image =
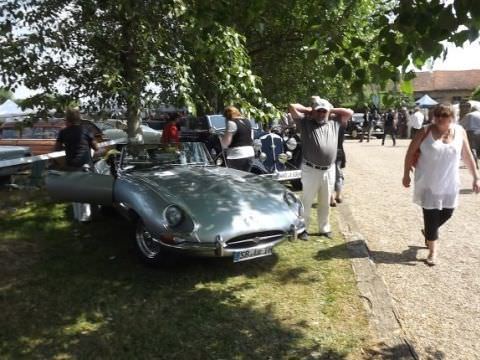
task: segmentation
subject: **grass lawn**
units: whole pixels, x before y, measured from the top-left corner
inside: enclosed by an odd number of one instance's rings
[[[311,237],[310,241],[285,242],[276,248],[275,256],[235,264],[229,259],[182,259],[170,269],[154,269],[143,266],[135,258],[130,240],[131,227],[121,218],[101,216],[90,224],[79,224],[72,221],[68,205],[51,203],[41,192],[0,191],[1,204],[0,219],[0,359],[305,359],[358,359],[369,340],[367,320],[355,283],[343,240],[338,234],[333,240]]]

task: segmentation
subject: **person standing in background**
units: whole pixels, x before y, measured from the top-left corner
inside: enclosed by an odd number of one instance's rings
[[[362,126],[362,131],[359,142],[363,142],[363,140],[366,134],[367,142],[371,141],[370,140],[374,124],[373,114],[370,112],[368,107],[366,107],[364,111],[364,120]]]
[[[67,109],[65,119],[66,127],[61,130],[58,135],[55,146],[55,151],[65,150],[66,171],[85,171],[93,168],[92,150],[98,151],[98,146],[92,134],[86,128],[81,125],[81,121],[80,112],[75,109]],[[73,203],[73,211],[75,219],[81,222],[86,222],[91,220],[91,211],[90,204]]]
[[[227,106],[224,111],[224,115],[226,119],[226,127],[224,135],[221,139],[222,147],[227,149],[227,157],[226,159],[228,167],[248,172],[251,168],[252,162],[254,157],[254,153],[251,124],[249,120],[243,117],[239,110],[233,106]]]
[[[476,165],[478,170],[478,157],[480,153],[480,108],[476,105],[471,106],[471,112],[467,113],[461,121],[460,120],[460,125],[462,125],[466,131],[469,142]]]
[[[410,133],[410,138],[413,139],[418,131],[423,127],[423,125],[425,117],[418,107],[416,107],[414,112],[410,117],[409,121]]]
[[[385,114],[384,127],[384,132],[382,142],[382,146],[384,145],[386,137],[389,133],[392,138],[393,144],[394,147],[396,144],[396,135],[395,137],[397,120],[396,115],[393,110],[394,109],[389,109],[387,113]]]
[[[346,157],[345,152],[343,146],[345,131],[345,126],[340,126],[338,135],[337,154],[335,162],[335,176],[334,193],[332,193],[330,201],[330,206],[335,207],[337,203],[343,203],[342,191],[344,182],[344,175],[342,169],[345,168],[346,162]]]
[[[163,130],[161,141],[163,144],[178,143],[180,142],[180,133],[178,129],[179,114],[175,113],[171,115],[170,114],[169,120],[165,126]]]

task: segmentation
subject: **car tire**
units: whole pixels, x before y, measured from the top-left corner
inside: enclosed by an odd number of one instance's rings
[[[151,235],[145,227],[144,223],[141,219],[137,219],[135,226],[134,237],[134,243],[136,252],[141,261],[147,265],[155,267],[165,266],[171,264],[171,257],[167,252]]]
[[[291,185],[291,189],[294,191],[301,191],[303,188],[302,184],[301,179],[296,179],[291,181],[290,180]]]

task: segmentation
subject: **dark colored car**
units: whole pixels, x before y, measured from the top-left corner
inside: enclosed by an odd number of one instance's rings
[[[351,118],[348,122],[346,127],[345,134],[350,137],[355,139],[360,137],[360,136],[364,130],[364,113],[354,113]],[[375,120],[375,118],[372,122],[372,128],[371,135],[379,139],[383,137],[383,122],[379,119]]]
[[[252,172],[257,174],[266,176],[279,181],[290,181],[295,189],[301,189],[301,168],[302,158],[300,138],[295,132],[293,128],[288,128],[274,127],[270,133],[267,133],[254,140],[255,158],[252,167]]]

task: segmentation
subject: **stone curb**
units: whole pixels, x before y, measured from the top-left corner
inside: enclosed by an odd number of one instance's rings
[[[337,210],[339,227],[345,239],[347,250],[350,257],[358,288],[369,318],[369,322],[376,339],[380,341],[380,349],[375,349],[372,351],[374,355],[395,359],[419,359],[418,355],[403,328],[386,285],[382,277],[378,274],[375,263],[371,258],[366,239],[363,237],[348,205],[343,203],[337,207]]]

